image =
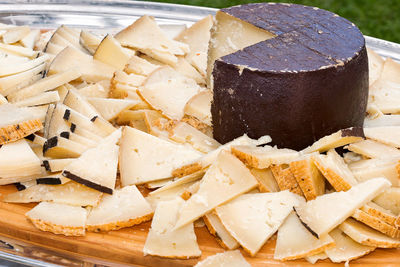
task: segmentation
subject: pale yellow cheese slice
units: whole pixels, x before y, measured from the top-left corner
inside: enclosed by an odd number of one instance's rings
[[[10,194],[4,197],[4,202],[15,203],[24,203],[39,202],[44,201],[65,204],[76,206],[96,206],[99,202],[103,193],[75,182],[71,181],[61,185],[47,185],[43,184],[35,185],[24,190]]]
[[[287,216],[293,211],[293,207],[298,205],[302,200],[302,198],[288,191],[283,191],[274,193],[264,193],[246,194],[238,197],[222,206],[216,207],[216,213],[227,230],[251,256],[254,256],[271,236],[275,233],[284,221]]]
[[[120,168],[121,180],[123,186],[134,184],[139,184],[148,182],[172,177],[172,171],[179,166],[192,161],[200,157],[201,153],[189,147],[164,140],[130,127],[124,127],[123,134],[120,143],[121,147],[119,163]]]
[[[370,139],[372,139],[387,145],[395,147],[400,147],[400,126],[389,126],[385,127],[377,127],[365,128],[364,133],[365,131],[365,136]]]
[[[383,68],[381,73],[381,77],[384,81],[385,80],[395,83],[400,84],[400,79],[398,74],[400,70],[400,64],[392,59],[393,58],[388,57],[385,61],[383,65]]]
[[[369,76],[369,83],[370,85],[374,83],[381,75],[382,69],[383,69],[384,59],[379,55],[371,49],[367,49],[368,56]]]
[[[0,94],[0,105],[8,103],[8,101],[4,96]]]
[[[90,210],[87,218],[86,227],[87,231],[102,231],[117,230],[121,228],[128,227],[150,220],[153,214],[153,210],[150,205],[145,199],[136,187],[133,185],[131,186],[127,186],[121,189],[114,190],[113,195],[104,195],[99,205]]]
[[[374,106],[381,112],[385,114],[398,113],[400,110],[400,103],[399,98],[400,94],[399,91],[400,87],[400,83],[395,83],[385,79],[381,77],[370,86],[369,97],[369,102],[368,113],[371,113],[370,108]]]
[[[347,235],[357,242],[364,245],[383,248],[396,248],[400,247],[400,240],[392,238],[381,233],[371,228],[366,225],[355,220],[351,218],[349,218],[338,227]]]
[[[381,158],[396,157],[400,157],[400,150],[388,145],[371,140],[364,140],[359,142],[350,144],[346,147],[349,150],[362,155],[369,158]]]
[[[27,71],[40,65],[47,61],[49,58],[49,56],[45,54],[42,55],[34,59],[21,63],[9,62],[5,65],[0,66],[0,77],[16,74]],[[9,63],[14,63],[12,64],[7,64]]]
[[[214,235],[218,243],[224,248],[230,250],[238,248],[240,246],[239,244],[231,235],[226,229],[221,222],[221,221],[218,216],[214,212],[210,212],[203,216],[203,219],[207,227],[207,228],[212,235]]]
[[[323,236],[319,239],[312,234],[302,223],[295,212],[292,211],[285,221],[281,226],[278,231],[277,239],[276,244],[274,255],[274,259],[283,261],[288,260],[292,260],[301,258],[313,255],[319,253],[324,252],[325,249],[331,248],[335,246],[334,240],[328,235]]]
[[[258,183],[258,188],[260,192],[276,192],[280,191],[280,189],[276,180],[275,179],[273,174],[270,168],[261,169],[251,168],[250,170],[254,177],[257,179]]]
[[[400,126],[400,115],[390,114],[392,115],[381,115],[377,117],[371,117],[373,118],[367,117],[365,118],[364,122],[364,126],[365,128],[376,127],[395,126]]]
[[[168,190],[172,188],[177,187],[181,185],[199,180],[204,176],[205,172],[205,170],[201,170],[199,171],[180,178],[177,178],[171,181],[172,180],[169,181],[164,185],[156,190],[149,193],[150,196]]]
[[[117,69],[122,70],[129,61],[130,55],[120,44],[113,36],[108,33],[97,47],[93,55],[93,59],[100,61],[113,67]]]
[[[182,207],[176,226],[178,228],[194,221],[220,205],[244,193],[249,191],[257,186],[257,181],[243,163],[227,151],[221,151],[216,160],[209,168],[201,181],[199,189]]]
[[[115,186],[117,171],[119,147],[113,142],[103,142],[97,146],[86,151],[79,157],[66,166],[63,170],[63,176],[82,184],[105,193],[112,194],[113,190]]]
[[[27,217],[39,230],[51,232],[57,234],[62,234],[68,236],[81,236],[85,235],[85,225],[87,214],[86,208],[79,207],[56,203],[42,202],[25,214]]]
[[[159,68],[150,75],[143,85],[137,90],[140,94],[154,109],[159,110],[166,116],[171,119],[181,120],[184,115],[184,109],[187,102],[195,95],[201,91],[201,87],[193,80],[184,76],[171,68],[167,66]]]
[[[178,58],[178,63],[173,66],[172,66],[176,71],[189,78],[194,80],[197,83],[203,85],[205,84],[205,79],[184,57],[180,56]]]
[[[348,262],[355,259],[359,258],[375,250],[375,247],[363,245],[356,242],[345,234],[338,228],[330,232],[330,236],[334,239],[336,245],[337,246],[326,250],[325,251],[331,261],[336,263],[341,262]]]
[[[396,158],[371,159],[362,160],[355,162],[349,164],[349,168],[355,177],[359,181],[363,181],[377,177],[385,177],[391,182],[393,186],[398,186],[400,181],[399,176],[397,169],[398,164],[399,166],[399,157]]]
[[[91,98],[87,98],[88,102],[98,111],[103,118],[107,120],[111,120],[117,117],[122,111],[127,110],[133,107],[139,103],[141,102],[133,100],[125,99],[119,99],[105,98],[89,97]]]
[[[184,259],[201,256],[201,252],[198,246],[193,224],[193,223],[188,224],[183,227],[179,228],[174,227],[178,217],[179,211],[184,202],[181,198],[174,198],[176,199],[161,202],[157,205],[152,222],[150,230],[147,236],[143,251],[145,255],[152,255],[170,258],[179,258]]]
[[[197,94],[192,97],[186,104],[184,108],[184,113],[190,116],[192,116],[196,118],[200,121],[210,126],[212,125],[211,120],[211,103],[213,96],[211,91],[209,90],[204,90]]]
[[[300,156],[299,152],[289,149],[279,149],[275,147],[267,146],[260,147],[250,146],[245,146],[232,146],[232,153],[247,165],[251,167],[260,169],[267,168],[272,164],[278,165],[288,163],[292,161],[296,158]]]
[[[319,196],[315,199],[303,204],[296,208],[296,210],[301,219],[308,227],[313,232],[320,237],[327,234],[346,219],[352,215],[358,209],[378,195],[386,189],[390,187],[390,182],[384,178],[375,178],[356,185],[347,191],[335,192]]]
[[[82,29],[79,38],[79,42],[90,54],[94,54],[98,46],[102,40],[101,38],[90,32]]]
[[[99,82],[100,83],[97,83],[91,84],[79,89],[79,92],[82,96],[87,97],[96,97],[107,98],[109,94],[109,87],[105,86],[103,86],[103,84]]]
[[[400,213],[400,187],[391,187],[387,189],[384,192],[373,199],[373,202],[386,209],[392,211],[395,215],[399,215]]]
[[[306,260],[312,264],[314,264],[319,260],[324,260],[328,258],[328,257],[325,252],[323,252],[313,255],[305,257]]]
[[[61,100],[58,92],[56,91],[50,91],[48,92],[44,92],[39,94],[35,96],[30,97],[14,103],[15,106],[21,107],[47,105],[45,104],[55,103]]]
[[[131,57],[124,69],[124,73],[125,72],[129,74],[135,74],[145,76],[147,76],[154,71],[160,66],[153,64],[145,59],[137,56],[131,56]]]
[[[5,33],[2,35],[3,41],[5,44],[10,44],[15,43],[22,39],[27,35],[28,35],[30,31],[30,27],[28,26],[15,26],[7,29],[6,33]]]
[[[210,256],[199,262],[194,266],[196,267],[247,267],[251,267],[251,266],[245,259],[242,255],[239,250],[234,250],[232,251],[227,251],[222,253],[218,253],[214,255]]]

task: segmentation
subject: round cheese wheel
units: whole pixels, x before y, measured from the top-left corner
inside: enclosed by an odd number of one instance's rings
[[[364,37],[354,24],[335,14],[318,8],[292,4],[261,3],[230,7],[217,12],[209,48],[208,83],[213,92],[213,100],[211,109],[214,139],[224,144],[245,133],[254,138],[270,134],[273,143],[279,147],[285,147],[300,150],[322,137],[344,128],[363,125],[368,96],[368,61]]]

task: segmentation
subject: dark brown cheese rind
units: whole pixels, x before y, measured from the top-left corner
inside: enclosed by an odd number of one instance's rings
[[[368,60],[363,36],[354,24],[328,11],[296,5],[261,3],[223,9],[221,11],[278,35],[277,37],[261,42],[215,60],[213,72],[213,102],[211,108],[214,138],[221,143],[226,143],[246,133],[252,138],[258,138],[267,134],[271,136],[274,145],[300,150],[310,145],[317,140],[338,130],[355,126],[362,127],[368,98]]]
[[[101,192],[109,194],[113,194],[113,189],[97,184],[87,180],[68,171],[64,170],[62,174],[63,176],[72,180],[78,183],[82,184],[86,186],[94,189]]]
[[[341,136],[343,137],[347,137],[352,136],[366,138],[362,127],[352,127],[350,128],[349,128],[341,130]]]

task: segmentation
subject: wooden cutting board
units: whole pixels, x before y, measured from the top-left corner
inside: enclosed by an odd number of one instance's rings
[[[26,218],[24,214],[34,206],[34,204],[10,204],[0,201],[0,240],[2,235],[10,238],[14,238],[34,245],[58,252],[63,251],[74,257],[85,258],[99,258],[107,262],[118,264],[124,264],[148,266],[192,266],[206,257],[224,251],[210,234],[205,227],[195,229],[199,245],[203,255],[200,259],[178,260],[149,256],[144,256],[142,251],[147,234],[150,226],[149,222],[137,226],[106,233],[88,233],[83,237],[67,237],[37,230]],[[400,249],[377,249],[372,253],[357,260],[351,262],[351,266],[400,266]],[[252,266],[314,266],[303,260],[281,262],[273,260],[273,255],[275,243],[275,235],[264,246],[255,258],[245,257]],[[0,186],[1,200],[5,195],[17,191],[13,185],[7,186]],[[336,265],[327,260],[317,262],[317,266],[331,266]],[[243,250],[242,255],[247,255]]]

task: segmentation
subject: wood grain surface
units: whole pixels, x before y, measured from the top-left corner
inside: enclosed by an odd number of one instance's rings
[[[199,245],[202,252],[202,257],[197,259],[181,260],[166,259],[152,256],[144,256],[142,251],[147,234],[150,226],[149,222],[137,226],[106,233],[88,233],[83,237],[67,237],[37,230],[26,218],[24,214],[35,204],[10,204],[0,201],[0,235],[38,246],[49,251],[54,251],[55,254],[62,252],[71,257],[83,259],[88,258],[95,259],[94,262],[110,265],[114,264],[117,265],[124,264],[146,266],[192,266],[206,257],[224,251],[209,233],[205,227],[195,229]],[[400,249],[377,249],[372,253],[357,260],[351,262],[351,266],[400,266]],[[314,266],[305,260],[300,260],[284,262],[274,261],[273,256],[275,241],[275,236],[267,242],[256,256],[252,258],[247,256],[243,250],[242,253],[253,266]],[[5,195],[16,191],[15,186],[0,186],[1,201]],[[315,266],[335,266],[328,260],[318,262]]]

